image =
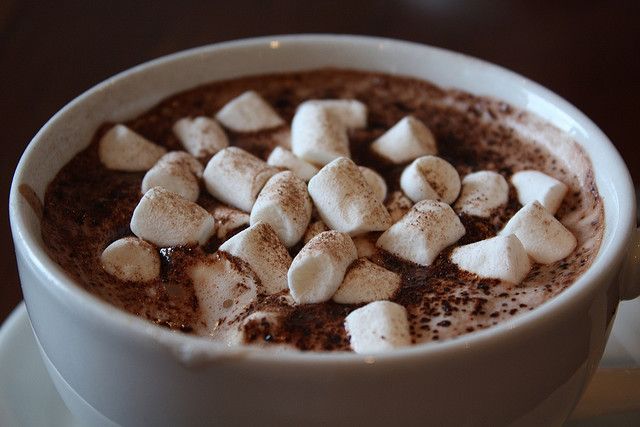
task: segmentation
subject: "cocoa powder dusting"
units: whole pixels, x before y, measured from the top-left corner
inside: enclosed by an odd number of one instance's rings
[[[558,159],[544,146],[532,143],[504,123],[509,120],[526,121],[527,115],[502,102],[453,90],[444,90],[427,82],[395,76],[333,69],[249,77],[204,85],[173,96],[125,124],[148,139],[171,150],[182,150],[181,144],[172,131],[173,124],[182,117],[213,116],[226,102],[247,90],[257,91],[289,124],[299,103],[311,99],[357,99],[368,106],[368,127],[349,132],[350,148],[354,163],[377,170],[385,179],[390,195],[399,189],[399,177],[405,165],[393,165],[371,153],[369,144],[409,113],[424,122],[435,135],[440,157],[453,164],[461,177],[481,169],[501,173],[509,183],[513,172],[535,168],[568,184],[570,190],[556,216],[578,237],[578,247],[569,257],[550,265],[534,264],[528,276],[519,286],[481,278],[460,270],[449,261],[450,248],[443,251],[430,267],[419,267],[381,251],[370,257],[372,261],[402,276],[402,286],[393,299],[408,309],[413,343],[439,341],[482,329],[534,308],[563,290],[588,268],[597,252],[602,234],[603,212],[592,173],[572,170],[571,159]],[[202,321],[193,285],[187,274],[188,268],[216,251],[223,240],[213,237],[204,246],[160,248],[161,274],[157,280],[145,283],[123,282],[109,275],[101,267],[100,256],[104,248],[116,239],[132,235],[129,224],[132,213],[141,196],[140,187],[144,173],[126,173],[106,170],[98,159],[97,141],[113,124],[107,123],[98,129],[91,144],[64,167],[48,187],[44,201],[42,236],[51,256],[84,288],[117,307],[168,328],[191,334]],[[287,344],[302,350],[332,351],[349,349],[349,339],[343,327],[344,317],[359,306],[327,302],[319,304],[291,306],[282,295],[260,295],[244,313],[262,310],[277,313],[281,321],[276,325],[263,319],[250,321],[243,326],[247,342],[264,345]],[[456,245],[466,244],[494,236],[520,207],[515,189],[510,183],[509,204],[498,209],[488,218],[459,215],[467,232]],[[282,128],[242,135],[227,131],[231,145],[242,148],[265,160],[283,133]],[[211,213],[219,204],[202,186],[198,204]],[[302,247],[301,242],[288,251],[293,258]],[[381,233],[371,233],[369,237],[374,241]],[[226,239],[240,231],[242,227],[229,233]],[[244,169],[249,165],[228,165]]]

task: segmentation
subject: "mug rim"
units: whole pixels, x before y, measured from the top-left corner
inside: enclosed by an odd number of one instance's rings
[[[95,317],[121,334],[131,335],[134,339],[151,340],[169,348],[184,362],[240,357],[259,361],[290,363],[312,363],[393,362],[407,359],[428,357],[462,351],[471,346],[475,347],[493,345],[511,334],[516,334],[528,328],[534,328],[537,321],[560,311],[593,291],[603,281],[608,269],[622,261],[635,224],[633,184],[627,168],[616,148],[598,127],[572,104],[544,87],[508,69],[468,55],[424,44],[379,37],[325,34],[301,34],[297,35],[278,35],[243,39],[211,44],[174,53],[143,63],[123,71],[92,87],[68,103],[44,124],[25,149],[16,168],[10,191],[10,222],[16,248],[20,247],[39,275],[48,280],[40,280],[39,286],[47,286],[55,298],[63,298],[79,315]],[[283,47],[296,44],[311,45],[315,43],[371,44],[386,48],[405,48],[436,52],[487,68],[501,79],[512,78],[520,80],[523,85],[563,111],[580,125],[587,128],[592,137],[600,141],[600,147],[610,159],[612,168],[619,173],[613,186],[620,197],[608,202],[601,197],[605,211],[605,218],[610,215],[605,206],[612,203],[617,209],[618,222],[608,237],[604,234],[597,254],[590,267],[566,289],[534,309],[485,329],[462,335],[445,341],[417,344],[387,352],[368,355],[349,352],[307,352],[295,350],[278,351],[244,345],[230,347],[203,337],[188,335],[161,327],[118,308],[92,294],[70,278],[62,268],[50,258],[39,242],[28,230],[22,213],[27,205],[20,202],[19,187],[27,173],[26,166],[35,147],[46,132],[63,119],[65,113],[81,102],[119,81],[190,57],[211,54],[227,49],[250,48],[255,49],[268,48],[275,40]],[[581,145],[590,159],[594,155]],[[624,203],[631,203],[630,209],[622,209]]]

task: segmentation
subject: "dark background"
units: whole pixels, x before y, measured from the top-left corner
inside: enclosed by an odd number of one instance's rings
[[[374,35],[415,41],[462,52],[505,66],[538,82],[563,96],[595,121],[619,149],[631,171],[636,187],[640,184],[640,156],[637,148],[640,135],[640,1],[555,1],[403,0],[393,1],[367,0],[314,2],[302,0],[262,1],[257,0],[209,1],[36,1],[0,0],[0,154],[0,192],[7,201],[11,178],[20,155],[33,135],[60,108],[82,92],[113,74],[145,61],[183,49],[221,41],[263,35],[318,32]],[[6,203],[0,213],[0,275],[0,322],[21,299]]]

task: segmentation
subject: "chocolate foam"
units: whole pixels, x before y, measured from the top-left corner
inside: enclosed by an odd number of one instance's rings
[[[402,286],[392,300],[408,308],[413,343],[437,341],[483,329],[536,307],[568,287],[588,268],[597,253],[603,233],[603,210],[588,158],[569,136],[534,116],[493,99],[478,97],[455,90],[444,90],[424,81],[395,76],[333,69],[250,77],[209,84],[175,95],[125,125],[168,150],[183,149],[171,128],[180,117],[213,116],[226,102],[247,90],[257,90],[289,124],[298,104],[309,99],[358,99],[369,108],[368,127],[349,132],[352,160],[377,171],[385,178],[390,194],[399,189],[399,178],[403,168],[375,157],[368,149],[369,144],[409,113],[423,121],[434,132],[440,156],[455,166],[460,176],[480,170],[493,170],[508,178],[522,169],[536,169],[563,181],[570,189],[555,217],[576,235],[579,245],[569,257],[549,265],[535,264],[520,286],[514,286],[461,271],[448,260],[451,247],[441,253],[430,267],[419,267],[380,251],[371,260],[402,275]],[[106,124],[99,128],[90,146],[67,163],[49,186],[45,195],[42,234],[51,256],[83,287],[115,306],[166,327],[189,333],[204,328],[193,286],[186,273],[193,264],[217,250],[222,241],[214,237],[202,247],[161,248],[162,271],[159,280],[143,284],[120,281],[101,269],[100,254],[113,240],[130,235],[129,220],[141,196],[140,186],[144,173],[115,172],[105,169],[98,159],[97,141],[112,124]],[[350,347],[343,325],[345,316],[359,306],[330,302],[292,307],[282,295],[261,295],[244,313],[244,317],[257,309],[278,313],[281,320],[276,326],[264,321],[247,323],[244,340],[254,343],[292,345],[301,350],[345,350]],[[456,245],[471,243],[494,235],[520,207],[514,187],[510,184],[509,201],[488,219],[459,215],[467,232]],[[265,160],[277,142],[284,128],[246,134],[228,133],[231,145],[238,146]],[[202,188],[197,202],[211,213],[220,204]],[[302,242],[290,249],[292,257],[302,248]],[[367,235],[374,242],[381,233]]]

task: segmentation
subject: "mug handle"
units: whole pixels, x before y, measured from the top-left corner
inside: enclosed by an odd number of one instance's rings
[[[624,300],[630,300],[640,296],[640,228],[636,228],[629,247],[620,275],[620,298]]]

